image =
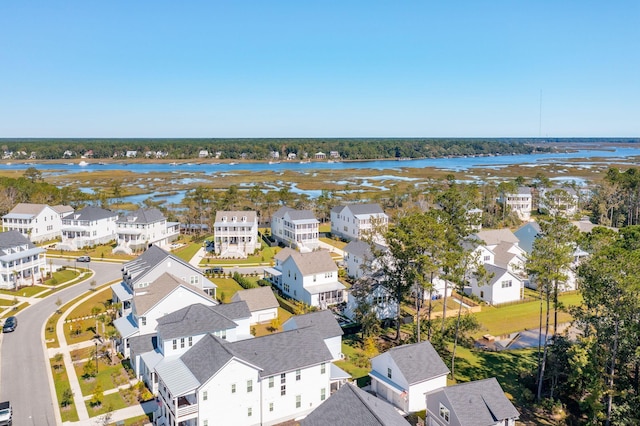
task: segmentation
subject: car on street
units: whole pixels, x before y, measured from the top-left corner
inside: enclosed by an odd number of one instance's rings
[[[5,321],[3,325],[3,333],[12,332],[17,328],[17,318],[13,316],[9,316]]]
[[[81,256],[76,259],[77,262],[90,262],[91,260],[92,259],[88,256]]]
[[[6,402],[0,402],[0,426],[11,426],[12,424],[12,409],[11,405],[9,401],[4,401]]]
[[[214,274],[220,274],[224,273],[224,271],[223,267],[212,267],[214,268],[209,268],[205,270],[205,274],[209,275]]]

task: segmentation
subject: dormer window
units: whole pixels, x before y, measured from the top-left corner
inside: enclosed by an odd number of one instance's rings
[[[449,423],[450,415],[450,410],[441,403],[440,402],[439,409],[439,414],[442,419],[446,422]]]
[[[236,222],[237,221],[237,217],[235,215],[232,219],[233,222]]]
[[[242,217],[242,222],[246,222],[247,221],[247,217],[245,216]]]
[[[225,216],[222,217],[222,222],[227,222],[227,217]]]

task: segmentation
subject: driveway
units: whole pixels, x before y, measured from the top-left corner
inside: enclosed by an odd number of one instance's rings
[[[13,407],[14,425],[56,425],[55,412],[58,408],[53,406],[49,377],[48,360],[45,356],[43,337],[44,327],[48,318],[57,308],[55,303],[59,296],[63,305],[90,289],[89,281],[94,280],[100,285],[121,277],[121,263],[92,262],[81,266],[95,270],[95,275],[84,281],[71,287],[52,294],[17,314],[19,326],[14,333],[3,334],[0,350],[1,355],[0,380],[0,401],[10,400]]]

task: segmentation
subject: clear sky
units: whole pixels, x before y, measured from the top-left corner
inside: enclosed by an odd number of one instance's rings
[[[102,1],[18,1],[0,1],[0,137],[538,137],[640,136],[640,1],[533,1],[345,1],[263,0],[213,1],[114,0]]]

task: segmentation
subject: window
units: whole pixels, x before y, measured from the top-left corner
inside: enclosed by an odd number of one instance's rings
[[[247,412],[247,416],[250,417],[252,416],[252,407],[248,407]]]
[[[207,391],[203,391],[202,398],[203,402],[204,401],[208,400],[208,393]]]
[[[204,419],[206,420],[203,420],[203,426],[208,426],[208,420]]]
[[[450,412],[445,406],[440,403],[439,408],[439,414],[442,419],[444,419],[447,423],[449,422]]]
[[[501,284],[502,288],[508,288],[512,287],[512,280],[503,280]]]
[[[141,323],[142,326],[146,326],[146,317],[140,317]]]
[[[236,384],[232,384],[231,387],[231,393],[236,393]]]
[[[273,412],[274,408],[274,403],[270,402],[272,403],[269,403],[269,411],[272,412]]]
[[[287,395],[286,394],[286,384],[282,384],[281,387],[281,396]]]
[[[270,376],[272,377],[269,377],[269,388],[273,388],[274,386],[274,376]]]
[[[321,374],[325,374],[326,372],[326,365],[327,364],[323,363],[321,365]]]
[[[248,393],[252,392],[253,388],[253,385],[252,380],[248,380],[247,383],[247,393]]]
[[[485,262],[489,262],[490,260],[490,255],[486,255],[485,257],[484,255],[484,260]]]
[[[301,379],[301,370],[299,369],[297,370],[296,371],[296,381],[300,381]]]
[[[183,348],[185,347],[185,340],[186,339],[182,338],[180,340],[180,347]]]
[[[387,376],[390,380],[392,377],[392,370],[393,369],[389,368],[387,370]]]
[[[189,336],[188,339],[188,346],[191,347],[193,343],[193,339],[192,336]]]
[[[296,408],[300,408],[301,406],[301,395],[296,395]]]
[[[172,342],[173,350],[176,350],[177,348],[177,341],[175,338]]]
[[[323,402],[326,398],[326,388],[321,388],[320,395],[321,402],[322,400]]]

